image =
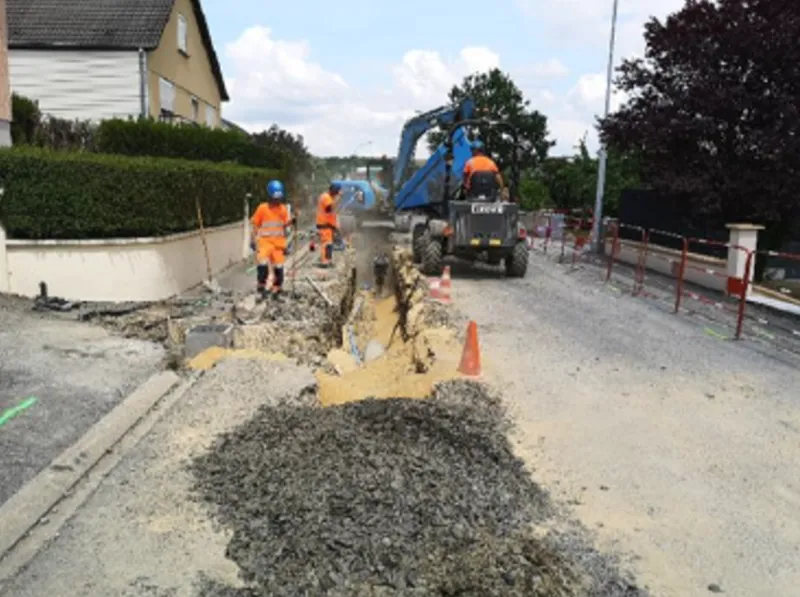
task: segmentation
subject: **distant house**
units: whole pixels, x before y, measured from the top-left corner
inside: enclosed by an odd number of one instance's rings
[[[67,119],[95,120],[145,115],[167,121],[188,121],[215,127],[221,126],[221,104],[229,99],[219,64],[199,0],[6,0],[7,5],[10,84],[13,92],[38,101],[43,112]]]

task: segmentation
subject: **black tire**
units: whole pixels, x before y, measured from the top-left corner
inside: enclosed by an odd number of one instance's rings
[[[441,241],[435,239],[431,239],[425,234],[426,243],[422,255],[422,273],[429,276],[441,276],[443,269],[443,247]]]
[[[422,260],[427,240],[424,226],[418,225],[413,229],[412,236],[412,257],[414,263],[419,264]]]
[[[512,252],[505,259],[506,276],[521,278],[526,275],[529,256],[528,248],[524,242],[521,242],[516,244]]]

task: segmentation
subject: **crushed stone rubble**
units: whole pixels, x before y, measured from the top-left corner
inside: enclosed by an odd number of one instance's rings
[[[529,526],[551,514],[547,496],[536,486],[506,440],[507,425],[500,402],[476,382],[459,380],[440,383],[429,400],[368,400],[330,408],[285,405],[263,407],[253,419],[218,439],[211,450],[192,461],[196,496],[209,504],[216,519],[233,533],[227,551],[250,586],[246,590],[203,584],[202,596],[351,596],[384,595],[545,596],[578,595],[583,582],[559,554],[533,536]]]

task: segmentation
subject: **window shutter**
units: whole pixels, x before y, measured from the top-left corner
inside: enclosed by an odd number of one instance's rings
[[[174,113],[174,106],[176,93],[174,84],[167,80],[160,77],[159,82],[160,110],[168,112]]]
[[[178,49],[185,53],[188,53],[187,40],[187,23],[185,18],[183,15],[179,15],[178,18],[177,32],[178,38]]]

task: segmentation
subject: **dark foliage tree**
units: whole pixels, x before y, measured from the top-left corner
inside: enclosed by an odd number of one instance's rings
[[[602,136],[612,147],[638,154],[646,178],[655,187],[681,199],[689,210],[720,225],[727,221],[744,220],[768,224],[767,244],[779,243],[800,204],[800,28],[800,2],[790,0],[687,0],[685,6],[663,22],[652,18],[645,27],[646,58],[623,62],[616,85],[631,96],[622,108],[600,123]]]
[[[252,139],[255,144],[264,147],[271,147],[283,152],[289,157],[288,161],[291,166],[292,174],[299,175],[310,172],[311,168],[311,155],[306,146],[302,135],[296,135],[273,124],[270,128],[262,132],[252,135]]]
[[[493,69],[489,72],[470,75],[465,78],[461,85],[454,86],[449,93],[449,102],[456,104],[468,96],[474,99],[479,116],[508,122],[516,128],[521,151],[520,169],[533,168],[544,160],[554,143],[548,139],[547,117],[530,107],[530,103],[523,95],[510,76],[497,69]],[[514,151],[513,140],[498,128],[480,131],[481,140],[485,143],[488,151],[504,171],[510,166]],[[443,142],[446,131],[433,131],[428,136],[429,147],[432,151]]]
[[[536,171],[536,176],[548,188],[548,195],[554,207],[562,209],[592,209],[595,201],[598,166],[598,159],[590,154],[585,139],[581,139],[573,156],[565,157],[548,157]],[[613,150],[609,152],[606,171],[605,200],[604,214],[609,215],[616,215],[620,196],[625,189],[637,187],[640,183],[636,161],[631,157]]]

